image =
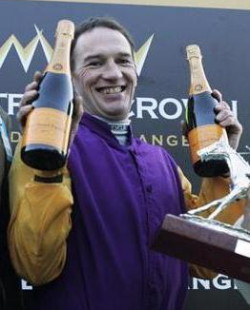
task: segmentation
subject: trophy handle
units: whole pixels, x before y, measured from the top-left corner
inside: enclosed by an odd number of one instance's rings
[[[250,184],[250,166],[247,161],[245,161],[243,157],[226,142],[221,139],[205,148],[201,149],[198,154],[202,160],[207,161],[213,159],[225,159],[228,165],[230,173],[230,177],[231,181],[230,188],[231,190],[229,194],[225,196],[220,199],[213,201],[197,209],[188,211],[188,214],[193,215],[199,214],[201,212],[209,209],[215,207],[215,211],[211,213],[208,219],[213,219],[226,208],[235,201],[241,199],[247,198],[249,194]]]

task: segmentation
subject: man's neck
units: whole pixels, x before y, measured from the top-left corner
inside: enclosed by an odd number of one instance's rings
[[[96,115],[92,115],[95,117],[109,124],[111,131],[115,136],[121,145],[125,145],[127,144],[128,134],[128,129],[131,121],[128,118],[123,120],[112,120],[102,117]]]

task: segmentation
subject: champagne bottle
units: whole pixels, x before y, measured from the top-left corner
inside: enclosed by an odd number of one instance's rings
[[[34,108],[28,116],[23,136],[21,152],[21,157],[24,162],[31,167],[41,170],[53,170],[61,168],[65,164],[67,156],[73,107],[73,89],[70,70],[70,52],[71,44],[74,34],[74,24],[68,20],[60,20],[58,23],[55,36],[55,45],[52,57],[44,73],[38,89],[38,95],[32,104]]]
[[[214,110],[216,99],[211,95],[212,91],[207,80],[202,63],[202,58],[199,46],[197,45],[188,45],[186,48],[188,61],[190,66],[190,73],[191,81],[188,102],[186,112],[187,132],[192,164],[195,172],[200,176],[205,177],[212,177],[224,175],[230,170],[225,159],[213,159],[206,161],[202,161],[197,153],[200,150],[208,146],[221,139],[228,143],[227,135],[225,130],[223,127],[216,123],[215,118],[216,116]]]

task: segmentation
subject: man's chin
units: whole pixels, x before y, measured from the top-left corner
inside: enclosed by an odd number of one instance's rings
[[[103,117],[113,120],[118,120],[116,121],[127,119],[125,118],[129,118],[128,117],[129,112],[128,111],[120,110],[108,110],[103,113]]]

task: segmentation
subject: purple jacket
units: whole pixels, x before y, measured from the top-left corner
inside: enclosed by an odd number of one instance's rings
[[[107,124],[85,113],[80,123],[79,129],[71,149],[68,165],[73,185],[73,193],[75,201],[72,217],[72,228],[67,242],[68,248],[66,264],[61,275],[55,280],[48,284],[34,289],[35,297],[35,310],[181,310],[186,293],[188,277],[186,263],[179,260],[150,250],[150,246],[163,220],[166,213],[179,214],[184,212],[184,203],[182,191],[175,163],[168,153],[162,148],[150,145],[132,137],[130,132],[130,142],[128,146],[120,145]]]

